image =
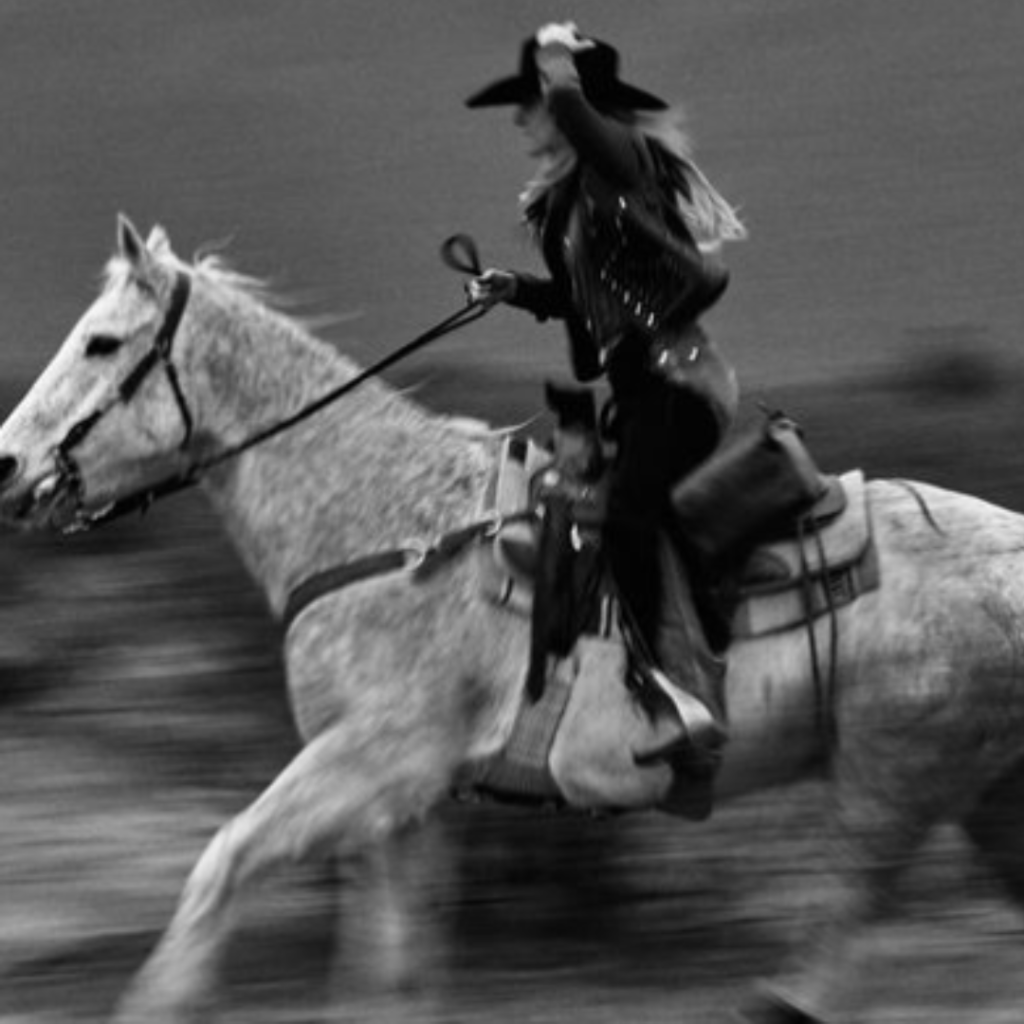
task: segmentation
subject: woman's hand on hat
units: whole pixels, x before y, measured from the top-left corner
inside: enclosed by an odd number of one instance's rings
[[[479,275],[468,280],[465,286],[466,293],[470,302],[488,309],[499,303],[507,303],[515,297],[519,280],[514,272],[489,267]]]
[[[537,32],[535,37],[539,47],[558,46],[566,47],[572,54],[594,47],[595,43],[591,40],[581,36],[575,22],[565,22],[563,23],[549,23],[541,27]]]

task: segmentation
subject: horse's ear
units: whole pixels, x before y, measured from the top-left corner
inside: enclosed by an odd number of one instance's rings
[[[171,245],[169,237],[165,229],[161,225],[156,225],[151,230],[146,242],[146,246],[150,253],[168,255],[171,253]]]
[[[118,243],[121,256],[129,263],[133,275],[138,282],[152,286],[159,276],[156,271],[156,264],[152,252],[131,221],[123,214],[118,215]]]
[[[119,251],[121,255],[134,266],[139,266],[147,260],[148,254],[146,246],[139,233],[129,218],[123,214],[118,214],[117,237]]]
[[[129,218],[123,214],[118,215],[118,243],[121,256],[128,262],[136,282],[153,287],[159,276],[153,254]]]

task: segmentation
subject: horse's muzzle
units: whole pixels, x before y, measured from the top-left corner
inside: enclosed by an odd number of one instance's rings
[[[13,457],[0,455],[0,524],[27,530],[49,527],[59,530],[65,529],[67,522],[75,517],[78,503],[75,482],[56,466],[34,482],[21,476],[19,461]]]

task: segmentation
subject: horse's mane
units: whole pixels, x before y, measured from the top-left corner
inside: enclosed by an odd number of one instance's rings
[[[183,270],[202,277],[211,284],[246,296],[262,304],[280,309],[287,304],[280,296],[274,293],[269,283],[264,279],[237,271],[221,253],[209,250],[200,250],[190,263],[183,261],[171,249],[165,233],[159,228],[154,228],[147,242],[148,250],[161,265],[174,271]],[[121,254],[116,254],[107,263],[103,271],[102,284],[105,289],[122,285],[136,276],[129,260]]]
[[[255,306],[285,322],[297,333],[308,336],[311,341],[324,343],[317,335],[317,329],[321,324],[350,320],[352,316],[304,316],[295,312],[298,302],[276,290],[267,279],[238,271],[220,250],[224,243],[208,244],[197,251],[190,262],[179,257],[172,249],[166,232],[158,225],[153,228],[146,242],[146,246],[154,260],[167,271],[174,272],[183,271],[201,279],[217,290]],[[137,274],[128,258],[119,253],[111,257],[102,271],[101,284],[103,290],[120,287],[131,282],[140,283]]]
[[[191,266],[193,272],[219,287],[242,294],[272,308],[279,309],[288,304],[281,295],[273,291],[269,282],[265,279],[241,272],[234,268],[226,258],[216,252],[197,255]]]
[[[315,320],[295,315],[288,307],[293,304],[273,288],[266,279],[238,271],[222,253],[207,246],[196,253],[189,264],[174,253],[164,230],[158,226],[153,228],[145,244],[153,258],[165,269],[173,272],[182,271],[199,277],[214,288],[257,306],[315,345],[326,345],[338,354],[335,348],[322,340],[315,332]],[[498,427],[473,417],[431,413],[430,418],[445,430],[469,440],[488,440],[515,432],[522,425]],[[123,286],[132,282],[139,283],[137,272],[128,258],[121,254],[115,254],[104,267],[102,281],[104,290]],[[408,405],[409,412],[414,411],[418,422],[425,411],[414,405]],[[393,397],[400,398],[402,394],[395,391]]]

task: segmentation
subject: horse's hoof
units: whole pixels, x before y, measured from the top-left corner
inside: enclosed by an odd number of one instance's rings
[[[775,996],[761,995],[748,1006],[739,1011],[736,1024],[827,1024],[819,1018],[815,1017]]]
[[[196,998],[185,1001],[173,1001],[148,998],[139,993],[130,992],[118,1003],[110,1024],[206,1024],[214,1019],[215,1004],[211,998]]]

